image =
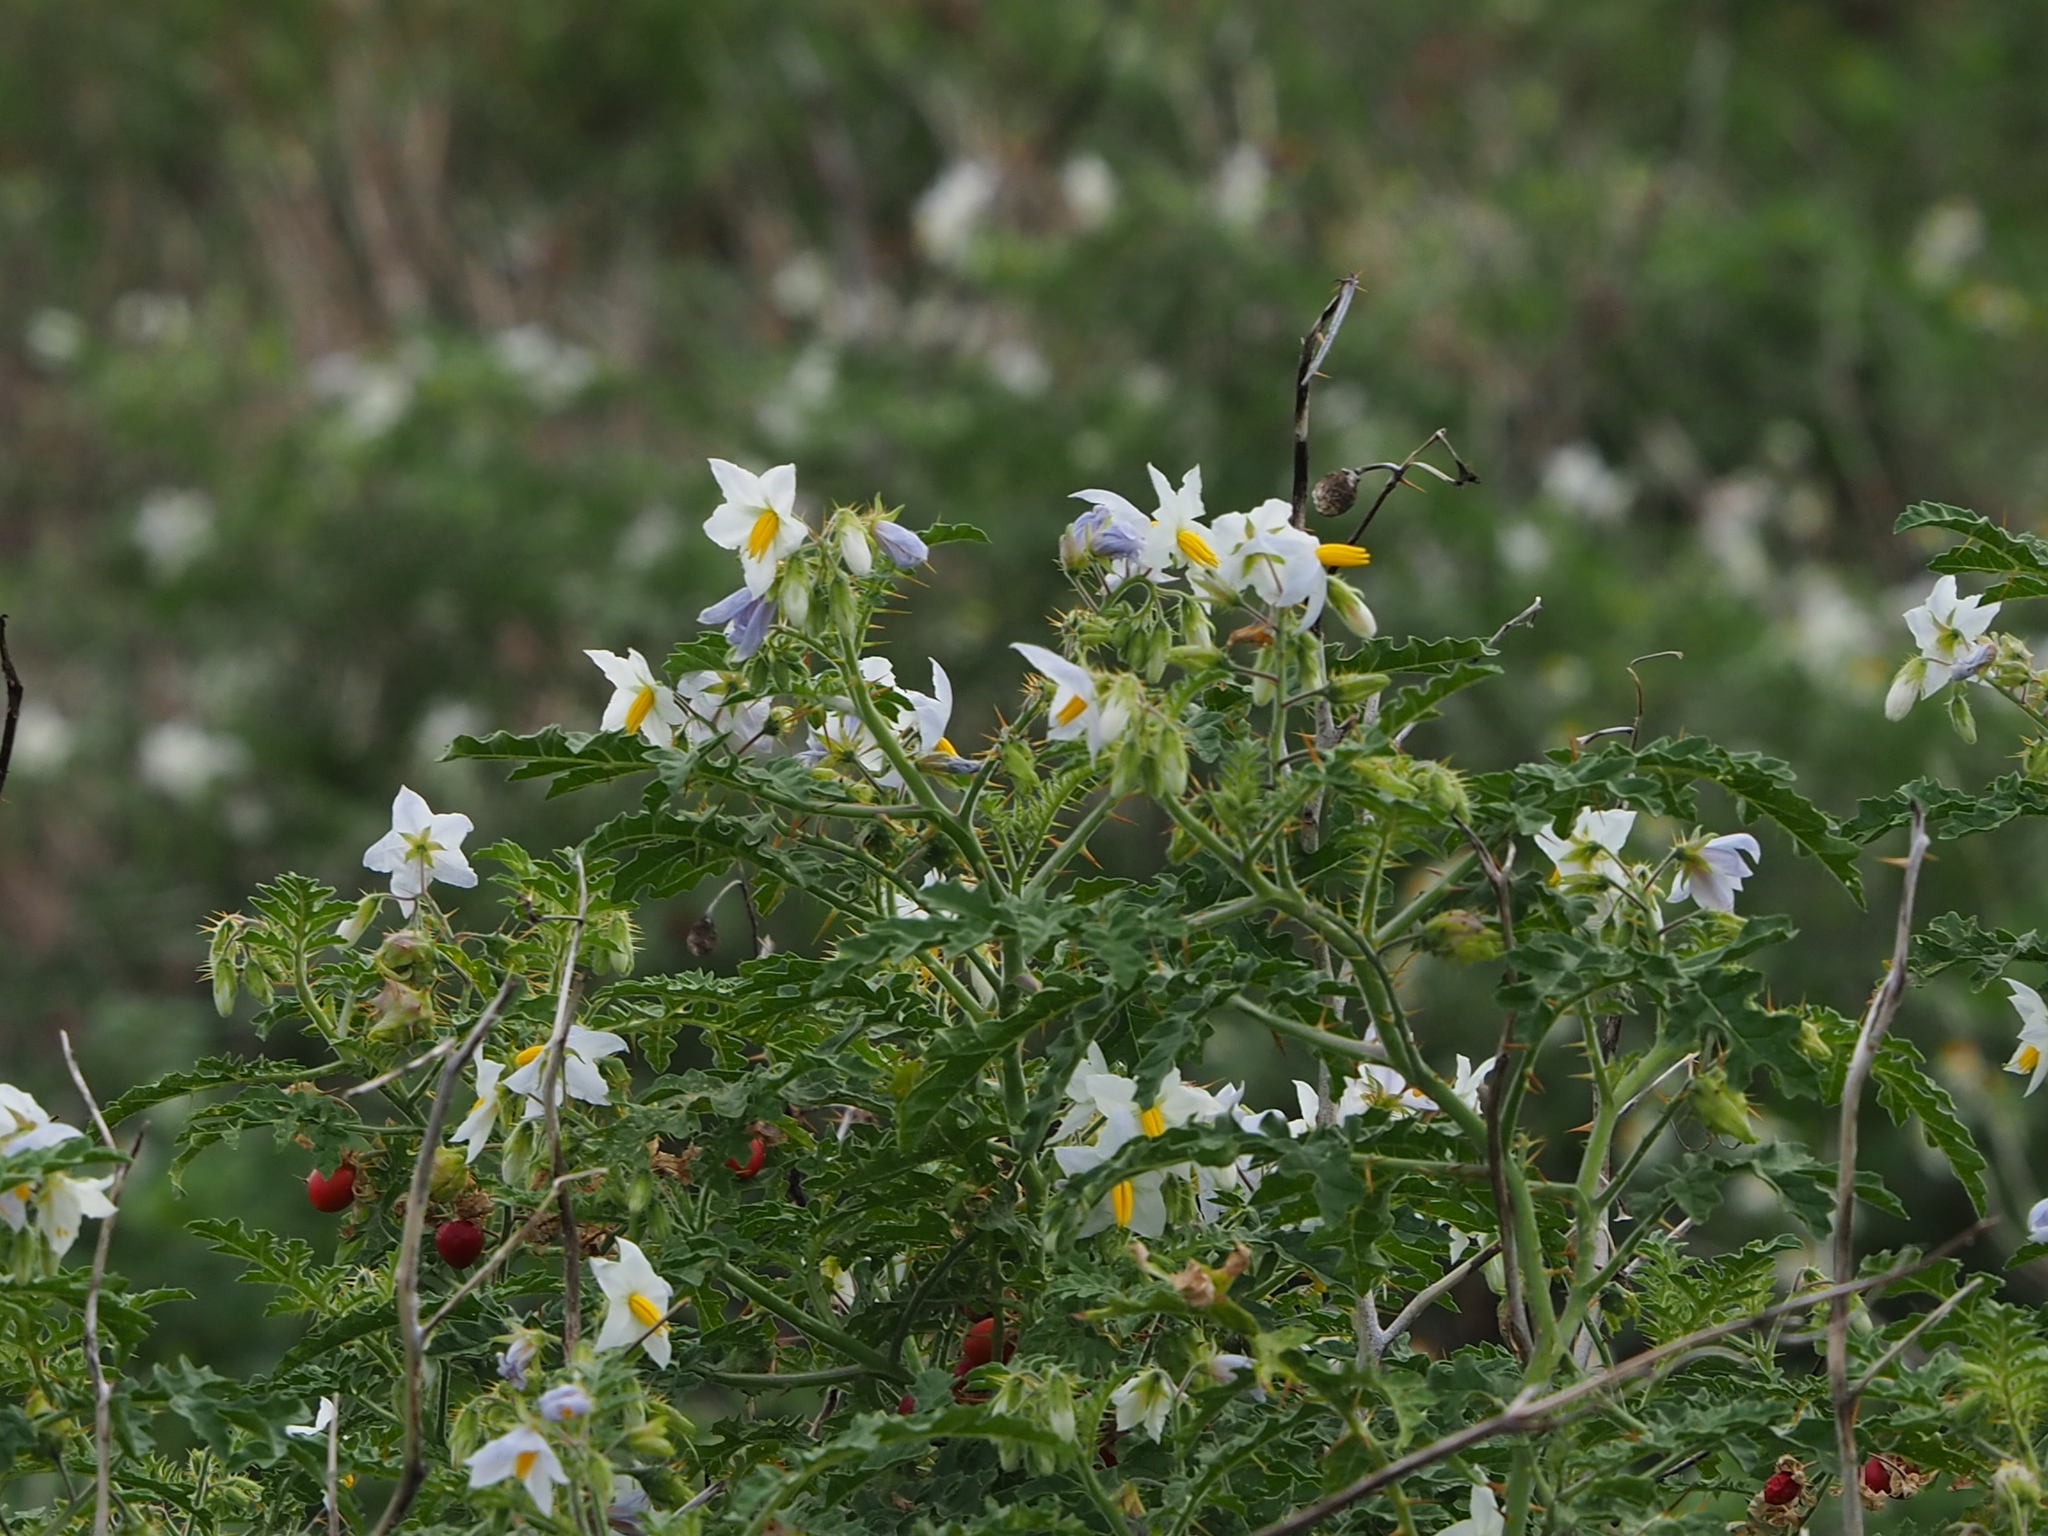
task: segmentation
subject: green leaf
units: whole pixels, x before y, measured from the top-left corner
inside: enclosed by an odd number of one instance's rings
[[[553,725],[528,736],[502,730],[485,737],[459,736],[449,745],[443,760],[507,761],[517,765],[507,777],[512,781],[540,778],[554,779],[547,792],[550,798],[596,783],[650,771],[657,766],[656,751],[638,737],[616,732],[567,732]]]
[[[317,1077],[341,1068],[339,1062],[323,1067],[309,1067],[305,1063],[223,1055],[204,1058],[191,1068],[169,1074],[130,1090],[107,1106],[105,1113],[110,1125],[171,1100],[211,1089],[262,1083],[285,1083]]]
[[[918,534],[929,547],[948,543],[967,542],[986,544],[990,542],[989,537],[982,529],[972,524],[939,522],[932,525]]]
[[[1924,930],[1914,935],[1910,966],[1916,979],[1926,980],[1954,966],[1968,966],[1966,981],[1978,991],[1998,980],[2015,964],[2048,964],[2048,943],[2036,929],[2019,936],[2005,928],[1985,928],[1975,917],[1951,912],[1934,919]]]
[[[1930,838],[1939,841],[1995,830],[2018,818],[2048,816],[2048,785],[2016,773],[2001,776],[1974,794],[1923,777],[1887,795],[1860,800],[1856,816],[1841,826],[1842,836],[1864,846],[1886,833],[1909,824],[1914,803],[1924,808]]]
[[[1967,542],[1935,556],[1928,565],[1939,573],[1985,573],[2006,575],[2006,581],[1994,583],[1983,595],[1992,600],[2048,595],[2048,542],[2026,531],[2015,532],[2000,526],[1973,511],[1939,503],[1925,502],[1910,506],[1895,522],[1894,533],[1933,526],[1962,536]]]

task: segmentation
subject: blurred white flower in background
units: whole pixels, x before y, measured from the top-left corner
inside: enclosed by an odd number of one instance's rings
[[[11,771],[25,778],[39,777],[58,770],[69,760],[75,745],[76,729],[62,713],[42,700],[30,698],[24,704],[19,715]]]
[[[137,511],[132,529],[134,541],[144,554],[152,576],[160,580],[175,578],[189,568],[212,545],[216,511],[210,498],[203,492],[188,489],[158,488],[145,496]]]
[[[1953,287],[1971,261],[1982,251],[1986,228],[1981,210],[1970,199],[1957,197],[1945,199],[1927,210],[1916,226],[1907,249],[1907,267],[1913,283],[1925,292],[1942,293]]]
[[[528,323],[501,330],[493,340],[493,353],[500,367],[519,381],[538,404],[550,407],[564,404],[590,383],[597,371],[597,358],[588,348],[559,340],[542,324]]]
[[[1001,177],[993,163],[978,159],[963,159],[951,163],[919,197],[912,211],[913,229],[918,245],[935,264],[952,268],[962,264],[971,253],[973,244],[1000,190]]]
[[[1113,216],[1119,201],[1119,186],[1113,170],[1100,154],[1084,152],[1070,158],[1061,169],[1059,181],[1062,196],[1070,216],[1077,227],[1085,231],[1099,228]]]
[[[412,745],[416,758],[423,763],[438,763],[457,736],[482,734],[488,727],[488,719],[481,707],[470,701],[443,698],[431,704],[422,716],[414,731]]]
[[[179,345],[189,336],[191,328],[191,306],[180,294],[136,290],[122,295],[113,306],[111,318],[115,332],[124,342],[138,346]]]
[[[1608,465],[1596,447],[1584,442],[1575,442],[1553,449],[1544,462],[1541,485],[1543,495],[1593,523],[1612,523],[1624,517],[1635,495],[1633,483]]]
[[[1012,339],[995,342],[988,350],[985,360],[991,376],[997,384],[1012,394],[1024,398],[1040,396],[1052,383],[1052,369],[1039,351],[1026,342]]]
[[[1235,229],[1250,230],[1266,211],[1270,172],[1266,156],[1257,146],[1248,142],[1240,142],[1227,153],[1219,166],[1211,191],[1212,206],[1221,222]]]
[[[247,762],[247,749],[236,736],[210,731],[191,719],[177,718],[152,727],[141,740],[138,756],[138,771],[145,784],[175,800],[188,803],[201,797],[220,780],[238,772]]]
[[[402,363],[372,362],[345,351],[336,351],[318,358],[308,372],[308,388],[315,398],[337,407],[342,424],[350,436],[367,441],[383,434],[397,424],[409,409],[414,391],[413,371]]]
[[[46,307],[34,311],[24,329],[24,341],[32,356],[47,367],[59,367],[74,360],[83,349],[87,336],[85,324],[78,316],[60,308]]]

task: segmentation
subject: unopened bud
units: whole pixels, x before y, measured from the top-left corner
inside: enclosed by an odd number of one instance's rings
[[[2002,1495],[2022,1505],[2038,1505],[2042,1498],[2042,1486],[2038,1475],[2023,1463],[2013,1460],[2004,1460],[1997,1466],[1992,1477],[1992,1486]]]
[[[1711,1130],[1747,1144],[1755,1144],[1759,1138],[1752,1122],[1753,1112],[1745,1095],[1729,1085],[1724,1068],[1718,1064],[1696,1071],[1693,1084],[1693,1110],[1698,1119]]]
[[[1463,909],[1451,909],[1430,919],[1422,926],[1423,945],[1427,951],[1460,963],[1476,963],[1499,958],[1504,951],[1497,926],[1479,913]]]
[[[358,942],[374,919],[382,904],[384,897],[380,894],[370,894],[362,898],[356,905],[352,913],[337,926],[335,934],[343,945],[352,946]]]
[[[1372,639],[1377,633],[1377,620],[1358,591],[1340,577],[1330,576],[1327,583],[1326,605],[1350,631],[1360,639]]]

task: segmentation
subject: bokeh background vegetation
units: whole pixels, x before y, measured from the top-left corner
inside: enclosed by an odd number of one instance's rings
[[[888,644],[914,681],[937,655],[961,685],[963,747],[991,722],[1060,588],[1052,541],[1083,485],[1143,492],[1145,464],[1203,465],[1212,511],[1286,491],[1291,359],[1336,275],[1358,271],[1363,289],[1316,400],[1317,468],[1396,457],[1444,426],[1485,483],[1398,499],[1374,528],[1369,597],[1391,632],[1486,633],[1541,594],[1542,620],[1506,641],[1513,670],[1415,741],[1475,770],[1632,717],[1631,658],[1676,649],[1640,666],[1649,732],[1701,732],[1791,759],[1807,791],[1836,813],[1921,771],[1972,784],[2005,766],[2010,721],[1964,749],[1930,709],[1895,727],[1879,711],[1927,551],[1887,532],[1908,501],[1949,500],[2031,527],[2047,512],[2048,33],[2018,0],[1494,0],[1300,0],[1284,7],[1160,0],[287,0],[11,0],[0,8],[0,600],[30,697],[0,830],[0,1073],[65,1103],[54,1032],[71,1029],[106,1092],[247,1036],[197,986],[198,922],[288,866],[353,889],[400,780],[476,818],[479,838],[572,839],[594,812],[437,758],[459,731],[594,723],[606,692],[581,647],[666,649],[733,577],[697,527],[716,499],[704,456],[797,464],[808,505],[884,494],[910,523],[977,521],[994,544],[946,547]],[[1770,838],[1755,904],[1798,912],[1804,937],[1770,959],[1778,992],[1855,1008],[1877,975],[1895,880],[1873,861],[1868,915]],[[121,1243],[132,1266],[207,1289],[216,1277],[178,1227],[200,1205],[308,1228],[294,1154],[254,1145],[202,1159],[182,1205],[158,1177],[134,1186]],[[1994,1146],[2005,1200],[2035,1198],[2003,1004],[1952,989],[1916,994],[1904,1018]],[[1943,850],[1931,899],[2027,928],[2043,894],[2040,838],[2017,832]],[[1423,977],[1432,1038],[1472,1050],[1493,1034],[1484,984]],[[228,1363],[266,1347],[237,1306],[176,1310],[168,1341]],[[1956,1189],[1897,1134],[1880,1154],[1930,1229],[1954,1225]],[[647,964],[683,965],[689,902],[649,919]],[[1286,1091],[1270,1042],[1235,1040],[1215,1064]],[[1157,844],[1134,824],[1113,856],[1143,868]],[[781,941],[818,942],[791,907]]]

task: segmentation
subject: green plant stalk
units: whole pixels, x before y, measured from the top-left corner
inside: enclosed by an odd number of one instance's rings
[[[736,1290],[769,1312],[802,1331],[808,1337],[829,1345],[887,1379],[898,1381],[905,1379],[901,1367],[883,1354],[831,1324],[819,1320],[727,1261],[720,1260],[716,1273]]]

